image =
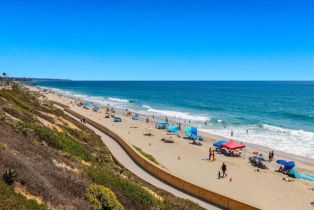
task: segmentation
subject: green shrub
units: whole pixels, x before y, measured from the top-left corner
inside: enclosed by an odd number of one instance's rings
[[[50,146],[54,147],[70,154],[71,155],[81,158],[87,161],[91,161],[93,158],[92,154],[85,148],[80,143],[69,136],[63,133],[57,133],[47,128],[38,126],[34,127],[35,132],[39,137],[41,139],[45,141]]]
[[[10,185],[14,183],[14,179],[15,179],[17,175],[15,170],[13,169],[7,169],[3,172],[2,177],[5,183],[6,183]]]
[[[151,161],[158,165],[159,165],[159,162],[151,155],[145,152],[140,148],[135,146],[134,144],[133,146],[134,148],[144,156]]]
[[[113,190],[121,202],[132,203],[132,206],[136,209],[150,209],[154,206],[158,205],[158,201],[148,192],[139,185],[134,183],[115,174],[109,169],[100,167],[96,167],[94,168],[87,168],[85,172],[86,172],[88,176],[94,183],[102,185],[109,188]]]
[[[13,210],[17,209],[26,210],[48,210],[47,206],[42,204],[38,204],[35,200],[29,200],[20,194],[15,192],[12,186],[7,185],[3,182],[0,179],[0,209],[3,210]]]
[[[85,194],[85,198],[89,201],[90,205],[93,210],[122,210],[124,209],[122,205],[120,204],[115,195],[110,189],[100,185],[92,184],[87,189],[86,193]]]
[[[0,92],[0,96],[6,99],[15,103],[24,109],[28,110],[32,110],[31,106],[23,101],[16,97],[12,91],[8,90],[4,91],[2,91]]]

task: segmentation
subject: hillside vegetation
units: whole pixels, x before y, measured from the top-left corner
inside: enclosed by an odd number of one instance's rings
[[[202,209],[197,205],[187,200],[178,198],[147,183],[115,163],[108,149],[94,132],[70,117],[50,103],[45,101],[42,96],[15,85],[10,89],[0,89],[0,174],[6,174],[9,169],[14,172],[13,183],[8,183],[5,178],[0,181],[0,210],[23,209],[103,209],[138,209]],[[7,174],[6,178],[12,176]]]

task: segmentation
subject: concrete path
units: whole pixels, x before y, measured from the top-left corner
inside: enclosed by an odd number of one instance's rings
[[[221,209],[213,205],[208,203],[176,189],[165,183],[157,179],[148,173],[140,167],[134,162],[117,142],[99,130],[92,126],[88,124],[85,125],[92,130],[98,135],[100,136],[102,140],[106,145],[114,157],[116,159],[126,168],[134,174],[146,181],[154,186],[164,190],[178,197],[191,200],[204,208],[212,210]],[[70,116],[75,119],[79,121],[79,119],[72,115],[68,113],[66,113]]]

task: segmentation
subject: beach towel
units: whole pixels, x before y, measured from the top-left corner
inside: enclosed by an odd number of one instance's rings
[[[314,176],[309,175],[305,174],[301,174],[301,178],[306,180],[313,181],[314,181]]]

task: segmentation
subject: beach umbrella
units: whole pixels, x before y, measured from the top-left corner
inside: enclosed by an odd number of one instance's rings
[[[290,169],[291,169],[295,167],[295,162],[293,161],[288,161],[290,162],[283,160],[277,160],[276,163],[280,165],[282,165],[285,167],[283,168]]]
[[[191,133],[195,135],[197,135],[197,128],[193,127],[191,127]]]
[[[295,166],[295,162],[294,161],[290,161],[286,164],[285,168],[288,169],[293,169]]]
[[[277,160],[276,163],[280,165],[284,165],[283,166],[287,164],[287,161],[283,160]]]
[[[224,139],[220,140],[219,140],[212,145],[218,148],[220,148],[223,144],[227,143],[227,140],[222,140]]]
[[[180,130],[178,126],[168,126],[167,129],[168,132],[174,132],[174,133]]]

